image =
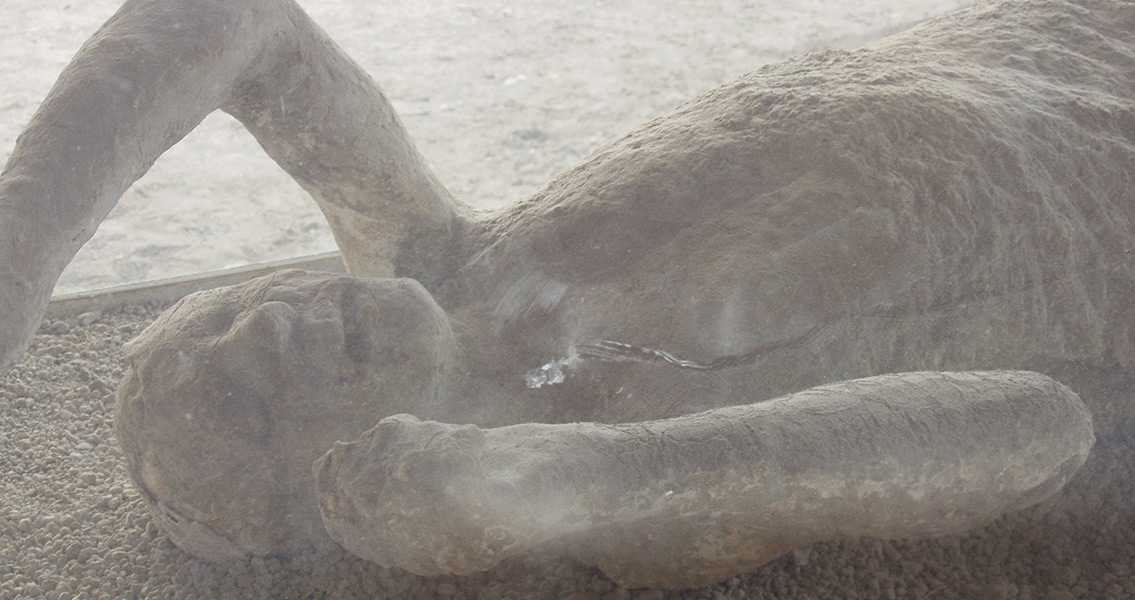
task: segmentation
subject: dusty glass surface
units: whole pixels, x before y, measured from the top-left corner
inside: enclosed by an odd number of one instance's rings
[[[639,5],[325,5],[256,0],[221,3],[131,1],[79,51],[17,141],[0,180],[0,358],[5,502],[0,517],[0,598],[124,597],[1119,598],[1133,592],[1129,522],[1131,394],[1135,391],[1135,107],[1135,7],[1118,1],[987,3],[900,31],[943,4],[766,6],[754,3],[692,3],[671,11]],[[201,271],[224,265],[337,246],[350,274],[287,270],[168,302],[168,287],[47,305],[61,271],[102,222],[86,249],[110,252],[115,277],[146,278],[181,259]],[[210,187],[201,200],[162,216],[123,208]],[[223,231],[250,233],[237,253],[207,246]],[[126,258],[98,240],[115,225],[131,245]],[[320,211],[268,219],[291,201]],[[223,224],[184,228],[221,209]],[[758,41],[749,23],[775,24]],[[820,46],[857,48],[792,55]]]
[[[492,208],[524,197],[602,143],[708,89],[762,65],[802,52],[830,47],[852,47],[969,3],[961,0],[920,0],[916,2],[794,2],[684,3],[661,10],[646,3],[460,2],[456,1],[376,3],[357,0],[314,0],[301,5],[383,87],[420,149],[450,191],[475,207]],[[334,250],[334,241],[319,208],[259,147],[238,122],[218,110],[157,161],[125,194],[61,277],[55,294],[68,294]],[[0,29],[6,42],[0,52],[0,163],[7,160],[14,141],[75,51],[120,4],[119,0],[98,0],[77,4],[12,1]]]

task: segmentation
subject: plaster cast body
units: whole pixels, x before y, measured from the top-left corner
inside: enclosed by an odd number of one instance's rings
[[[377,278],[285,273],[238,287],[194,295],[173,308],[127,349],[130,366],[119,392],[117,428],[131,471],[172,539],[191,552],[212,559],[284,552],[330,543],[324,527],[354,551],[422,572],[466,572],[561,537],[571,555],[605,569],[625,585],[694,586],[752,567],[781,551],[838,535],[925,535],[938,530],[913,525],[926,505],[906,498],[897,504],[911,518],[842,532],[834,516],[763,527],[755,511],[745,543],[722,543],[708,555],[685,554],[642,528],[644,514],[633,509],[610,521],[597,498],[621,489],[632,498],[660,481],[580,493],[581,507],[562,527],[507,532],[507,537],[404,530],[404,556],[381,549],[401,538],[385,535],[384,521],[426,506],[383,499],[388,487],[407,483],[414,502],[447,501],[447,473],[459,487],[468,475],[453,466],[509,455],[516,433],[501,433],[503,425],[550,423],[567,429],[506,429],[575,440],[561,454],[604,446],[604,428],[580,423],[660,423],[635,432],[649,446],[693,414],[704,414],[689,439],[712,438],[720,424],[756,419],[767,407],[755,403],[824,383],[902,371],[1028,369],[1053,374],[1082,393],[1097,430],[1106,434],[1129,422],[1132,373],[1135,372],[1135,10],[1128,2],[991,3],[917,27],[854,52],[826,52],[797,58],[743,76],[596,150],[531,197],[495,213],[477,214],[452,199],[427,168],[374,83],[290,2],[246,0],[224,3],[131,0],[76,56],[17,145],[0,181],[0,304],[14,316],[0,325],[5,365],[19,357],[62,267],[121,193],[165,149],[220,107],[240,119],[278,163],[321,203],[352,273]],[[942,528],[969,526],[1057,490],[1086,455],[1093,429],[1077,398],[1050,380],[1033,374],[905,375],[877,395],[901,407],[907,384],[967,380],[965,393],[926,401],[947,409],[925,418],[869,427],[868,434],[840,428],[777,440],[784,453],[815,440],[864,434],[899,454],[916,422],[948,433],[923,447],[930,466],[937,451],[1020,461],[1005,436],[966,437],[973,414],[997,423],[1031,422],[1027,430],[1054,452],[1010,486],[946,468],[948,490],[985,489],[987,496],[945,495],[945,510],[973,509],[976,517],[942,521]],[[400,462],[375,446],[371,461],[335,441],[377,444],[391,427],[415,438],[470,423],[452,447],[402,449],[443,475],[379,469]],[[738,503],[761,510],[714,459],[697,504],[708,516]],[[658,571],[640,549],[600,537],[603,529],[624,532],[678,563],[682,574]],[[732,441],[747,469],[760,469],[762,435]],[[469,521],[451,531],[498,531],[491,514],[469,511]],[[620,482],[625,465],[594,459],[588,465]],[[527,375],[552,364],[561,374],[533,388]],[[370,474],[372,486],[353,490],[343,467]],[[661,459],[661,472],[692,460],[680,450]],[[516,497],[528,501],[533,477],[521,477]],[[868,461],[867,444],[848,455],[852,466]],[[1015,400],[1026,396],[1053,410],[1034,411]],[[572,478],[534,480],[554,491]],[[683,513],[662,526],[710,518]],[[823,443],[808,465],[823,465]]]

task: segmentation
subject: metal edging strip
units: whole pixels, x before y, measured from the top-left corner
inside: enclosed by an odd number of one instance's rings
[[[108,309],[123,305],[153,302],[172,302],[193,292],[236,284],[277,271],[287,269],[298,269],[335,272],[346,272],[342,257],[338,251],[297,258],[286,259],[185,276],[57,296],[50,299],[45,316],[54,318]]]

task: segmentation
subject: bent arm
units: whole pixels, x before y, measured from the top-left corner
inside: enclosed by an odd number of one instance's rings
[[[243,122],[278,163],[320,202],[351,271],[377,275],[401,274],[427,281],[443,277],[447,263],[435,259],[449,250],[466,217],[423,163],[380,89],[290,0],[130,0],[87,41],[68,65],[18,140],[0,178],[0,315],[0,373],[22,356],[60,274],[128,187],[141,177],[161,154],[185,136],[209,113],[221,107]]]
[[[334,539],[363,557],[423,574],[466,573],[486,569],[509,556],[562,537],[575,558],[598,567],[624,586],[696,587],[754,568],[790,550],[820,541],[859,536],[898,538],[940,535],[984,524],[1004,513],[1035,503],[1058,491],[1084,461],[1094,440],[1089,415],[1076,394],[1045,376],[1023,372],[912,373],[833,384],[767,402],[638,424],[522,425],[488,430],[395,418],[385,420],[355,443],[338,445],[315,464],[323,521]]]
[[[147,171],[156,158],[190,131],[225,99],[237,77],[248,69],[265,37],[267,4],[248,2],[165,2],[157,0],[136,0],[127,3],[86,42],[59,78],[19,138],[0,177],[0,313],[0,372],[23,354],[59,275],[127,188]]]

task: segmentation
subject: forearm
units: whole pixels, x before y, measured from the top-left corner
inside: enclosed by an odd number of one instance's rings
[[[793,548],[845,537],[913,538],[959,532],[988,522],[1007,512],[1034,504],[1059,490],[1084,461],[1094,440],[1089,414],[1074,393],[1046,377],[1032,373],[998,372],[990,373],[916,373],[871,378],[816,388],[774,400],[645,424],[648,432],[620,442],[609,455],[622,458],[611,462],[611,482],[634,484],[594,507],[613,516],[570,538],[574,554],[626,585],[696,586],[760,565]],[[655,439],[656,451],[637,441]],[[579,473],[602,473],[605,469],[593,467]]]
[[[34,332],[59,275],[125,191],[166,151],[213,111],[221,107],[241,120],[276,161],[315,197],[328,218],[350,270],[364,274],[408,276],[435,286],[461,261],[460,242],[471,222],[465,209],[453,202],[418,154],[391,107],[374,82],[321,31],[292,0],[129,0],[77,53],[21,135],[0,178],[0,313],[0,373],[20,357]]]
[[[574,555],[628,586],[691,587],[757,566],[795,547],[848,536],[916,537],[962,530],[1038,501],[1059,489],[1083,461],[1094,439],[1088,414],[1075,394],[1044,376],[1030,373],[1000,372],[973,374],[914,373],[834,384],[763,403],[726,408],[662,421],[620,425],[582,424],[524,425],[488,430],[403,420],[385,421],[356,443],[339,445],[316,464],[317,486],[328,531],[348,549],[379,562],[426,574],[479,571],[513,554],[564,535]]]
[[[6,316],[0,324],[0,373],[21,356],[36,327],[60,273],[129,186],[144,174],[161,153],[174,144],[221,104],[237,77],[247,70],[273,32],[269,2],[181,2],[169,0],[133,0],[125,5],[86,42],[63,72],[17,141],[0,178],[0,311]]]
[[[5,217],[18,219],[53,243],[67,248],[66,259],[55,259],[59,269],[89,237],[127,187],[144,174],[160,154],[176,143],[225,100],[237,78],[248,70],[280,24],[269,17],[275,11],[269,2],[184,2],[153,0],[134,0],[127,3],[86,42],[63,72],[18,140],[2,176],[3,190],[0,201]]]

